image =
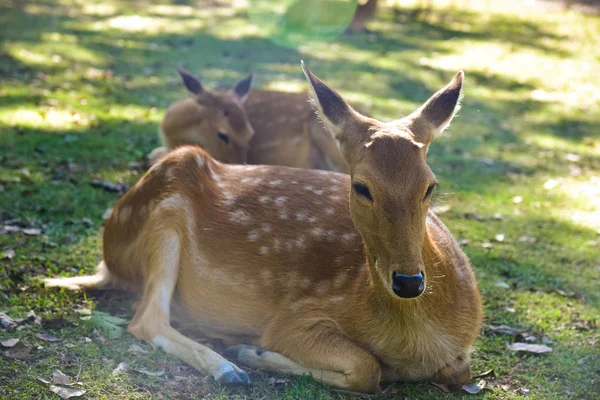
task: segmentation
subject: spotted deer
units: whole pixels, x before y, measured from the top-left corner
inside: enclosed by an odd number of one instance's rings
[[[445,129],[457,110],[463,82],[462,71],[411,115],[388,123],[361,115],[303,65],[317,110],[338,142],[351,170],[350,174],[275,166],[227,165],[214,160],[200,147],[186,146],[176,149],[152,167],[133,188],[120,199],[105,225],[103,259],[95,276],[47,279],[46,285],[74,288],[120,286],[141,293],[141,300],[127,331],[226,384],[249,384],[249,378],[237,364],[273,372],[309,375],[337,388],[358,392],[379,393],[381,381],[410,381],[427,379],[450,385],[460,385],[470,378],[470,349],[480,329],[482,310],[477,284],[469,262],[450,232],[429,208],[436,178],[426,162],[427,149],[433,138]],[[222,340],[229,348],[223,356],[172,328],[172,319],[199,330],[206,338]]]
[[[149,156],[150,163],[153,163],[169,151],[180,145],[193,144],[201,146],[214,158],[222,162],[237,164],[257,164],[280,165],[300,168],[325,169],[348,173],[348,166],[334,140],[321,123],[309,103],[307,93],[293,93],[255,89],[251,90],[252,74],[242,80],[232,89],[211,90],[207,88],[196,78],[181,68],[177,69],[187,89],[193,97],[174,103],[168,108],[160,127],[160,133],[164,146],[154,150]]]

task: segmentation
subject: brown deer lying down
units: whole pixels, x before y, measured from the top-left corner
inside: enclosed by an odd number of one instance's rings
[[[163,157],[117,204],[104,229],[104,259],[96,276],[48,279],[47,286],[84,287],[115,285],[139,292],[142,298],[128,331],[226,384],[249,383],[248,376],[237,366],[210,349],[182,335],[170,325],[171,317],[195,327],[208,338],[217,338],[234,347],[226,353],[240,364],[273,372],[307,374],[337,388],[377,394],[381,379],[407,381],[429,379],[450,385],[464,383],[470,376],[470,350],[481,324],[481,301],[470,263],[442,222],[429,210],[431,194],[437,182],[425,159],[430,141],[448,125],[457,108],[463,81],[462,71],[413,114],[387,124],[358,114],[336,93],[304,67],[312,87],[315,104],[332,133],[339,139],[343,153],[351,168],[351,176],[330,172],[272,166],[229,165],[216,162],[200,147],[184,146]]]
[[[222,162],[236,164],[252,164],[281,165],[300,168],[325,169],[349,173],[348,166],[333,138],[323,126],[309,103],[307,93],[290,93],[255,89],[251,91],[252,75],[239,82],[232,90],[210,90],[204,87],[200,81],[182,69],[178,70],[186,87],[193,97],[173,104],[168,109],[161,124],[160,133],[165,146],[154,150],[149,157],[151,163],[155,162],[170,150],[178,146],[189,144],[200,145],[214,158]]]

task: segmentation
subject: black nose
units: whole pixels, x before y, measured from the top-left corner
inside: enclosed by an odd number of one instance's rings
[[[402,298],[413,298],[418,296],[422,294],[424,290],[425,286],[424,280],[422,272],[411,276],[403,275],[397,272],[393,272],[393,277],[392,288],[395,294]]]

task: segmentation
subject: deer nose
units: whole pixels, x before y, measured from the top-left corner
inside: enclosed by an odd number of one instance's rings
[[[424,290],[425,286],[424,278],[422,272],[411,276],[401,274],[397,272],[394,272],[392,278],[392,288],[395,294],[402,298],[413,298],[418,296],[422,294]]]

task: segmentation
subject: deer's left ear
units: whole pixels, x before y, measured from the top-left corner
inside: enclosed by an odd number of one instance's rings
[[[248,76],[236,84],[234,90],[239,99],[242,103],[246,101],[250,92],[253,81],[253,75],[251,72]]]
[[[434,138],[446,129],[460,108],[460,101],[462,97],[462,92],[464,76],[463,71],[459,71],[449,83],[443,88],[430,97],[421,107],[407,118],[411,121],[410,126],[416,141],[425,144],[429,144]]]

